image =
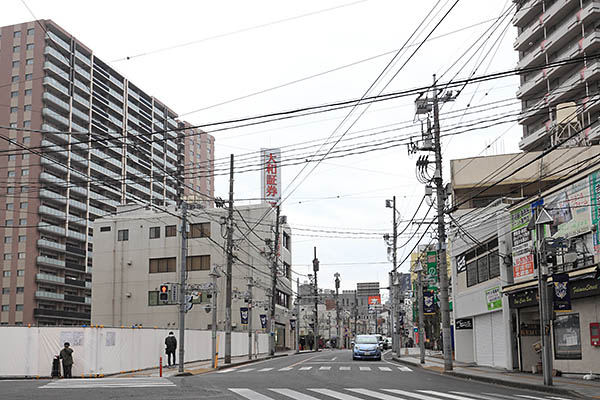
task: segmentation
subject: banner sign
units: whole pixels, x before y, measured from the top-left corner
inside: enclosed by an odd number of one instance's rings
[[[552,274],[553,284],[553,299],[554,311],[560,312],[564,312],[571,311],[571,300],[569,284],[569,275],[565,273],[558,274]]]
[[[427,253],[426,274],[426,278],[429,280],[430,284],[435,284],[438,282],[437,261],[437,251],[429,251]]]
[[[456,330],[472,330],[473,328],[473,320],[470,318],[465,318],[461,319],[456,319],[454,324]]]
[[[511,234],[513,245],[512,253],[513,263],[513,278],[521,278],[533,276],[534,270],[534,263],[532,250],[532,232],[526,228],[532,216],[530,204],[525,206],[511,212]]]
[[[264,329],[266,328],[267,322],[267,315],[265,314],[260,314],[261,327]]]
[[[377,305],[381,305],[381,296],[379,295],[375,295],[377,296],[368,296],[368,305],[371,306]]]
[[[423,293],[423,307],[424,315],[434,315],[435,313],[434,294],[432,291],[428,291]]]
[[[591,223],[597,227],[600,222],[600,171],[596,171],[589,175],[590,196],[591,210]],[[593,244],[596,255],[600,254],[600,229],[596,229],[596,230],[592,232]]]
[[[485,291],[487,306],[488,311],[490,311],[502,308],[502,302],[501,291],[500,286],[495,286]]]
[[[292,319],[290,319],[290,327],[293,331],[295,328],[296,324],[296,320]]]
[[[277,148],[273,149],[263,149],[261,151],[261,190],[263,201],[269,203],[274,206],[278,203],[281,197],[281,150]]]
[[[241,324],[248,324],[248,311],[249,311],[248,307],[241,307],[240,310]]]
[[[550,232],[545,234],[548,236],[566,238],[573,237],[589,231],[592,223],[589,207],[590,203],[590,187],[588,179],[583,179],[562,189],[558,192],[544,199],[545,207],[548,212],[553,219],[553,223],[549,225]]]

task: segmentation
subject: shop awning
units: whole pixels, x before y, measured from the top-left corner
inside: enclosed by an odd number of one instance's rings
[[[525,282],[518,282],[520,283],[505,286],[501,289],[503,294],[508,294],[512,293],[526,289],[537,287],[538,283],[537,279],[532,279]],[[590,274],[594,274],[596,270],[596,264],[584,268],[567,272],[569,276],[571,278],[579,277]],[[546,282],[551,282],[553,281],[551,276],[549,276]]]

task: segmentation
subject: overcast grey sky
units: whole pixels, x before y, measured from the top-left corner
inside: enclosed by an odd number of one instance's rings
[[[100,57],[148,93],[154,95],[194,125],[361,97],[390,60],[391,54],[246,99],[199,111],[193,111],[401,48],[436,2],[441,11],[412,42],[419,44],[455,1],[348,0],[262,1],[112,1],[25,0],[37,19],[52,19],[92,49]],[[350,156],[326,160],[297,188],[304,175],[290,185],[302,165],[283,168],[284,197],[290,194],[281,209],[294,229],[293,246],[294,271],[308,274],[315,245],[321,262],[319,286],[333,288],[333,273],[341,272],[341,289],[355,289],[356,282],[379,280],[385,287],[390,266],[381,234],[391,231],[391,210],[385,208],[385,199],[395,195],[403,219],[412,216],[425,190],[415,177],[415,156],[408,157],[406,145]],[[476,64],[483,60],[477,75],[515,68],[518,54],[511,48],[517,33],[507,19],[465,67],[471,52],[459,60],[464,51],[477,48],[476,39],[487,36],[494,19],[513,3],[509,0],[461,0],[431,35],[436,38],[425,43],[388,86],[386,92],[430,85],[433,75],[447,72],[440,81],[445,82],[458,72],[457,79],[467,78]],[[216,162],[234,152],[241,166],[257,162],[260,147],[282,147],[282,157],[291,156],[303,142],[328,138],[349,110],[342,110],[216,133]],[[444,120],[441,128],[519,109],[515,96],[519,79],[512,77],[467,86],[454,104],[446,104],[441,111],[457,118]],[[414,123],[414,95],[374,104],[349,131],[365,134],[398,129],[346,143],[341,141],[338,148],[420,132],[420,123]],[[513,123],[478,129],[444,139],[444,170],[447,178],[448,160],[484,154],[484,147],[501,134],[500,140],[486,152],[517,152],[521,129]],[[260,197],[260,175],[254,172],[236,175],[235,198],[248,199]],[[4,0],[0,21],[2,26],[34,19],[21,0]],[[484,106],[463,116],[461,111],[468,103],[472,108],[501,100],[514,100],[501,109]],[[227,197],[227,176],[215,178],[215,195]],[[394,74],[415,49],[416,45],[407,49],[384,82]],[[399,250],[399,261],[413,247],[414,241]],[[456,33],[444,34],[475,25]],[[407,271],[408,262],[399,270]],[[398,244],[407,242],[403,235]],[[251,158],[244,154],[254,152]]]

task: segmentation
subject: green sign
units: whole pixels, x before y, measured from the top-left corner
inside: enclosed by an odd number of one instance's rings
[[[485,291],[487,306],[488,311],[496,310],[497,309],[502,308],[502,296],[500,286],[495,286]]]
[[[591,214],[591,223],[596,226],[598,226],[600,219],[600,172],[596,171],[589,175]],[[600,251],[600,230],[596,228],[596,230],[592,232],[594,250],[597,255]]]
[[[437,258],[437,253],[438,252],[434,251],[427,252],[426,275],[430,283],[438,283]]]

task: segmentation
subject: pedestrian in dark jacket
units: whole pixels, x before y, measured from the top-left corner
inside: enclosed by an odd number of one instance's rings
[[[168,366],[175,365],[176,363],[175,352],[177,348],[177,341],[175,337],[173,332],[169,332],[169,334],[165,340],[166,349],[166,353],[168,358]],[[171,356],[173,360],[171,364]]]
[[[72,373],[73,357],[72,355],[73,351],[70,347],[70,345],[68,342],[64,342],[64,348],[59,352],[59,357],[62,361],[63,369],[63,374],[64,378],[72,378]]]

